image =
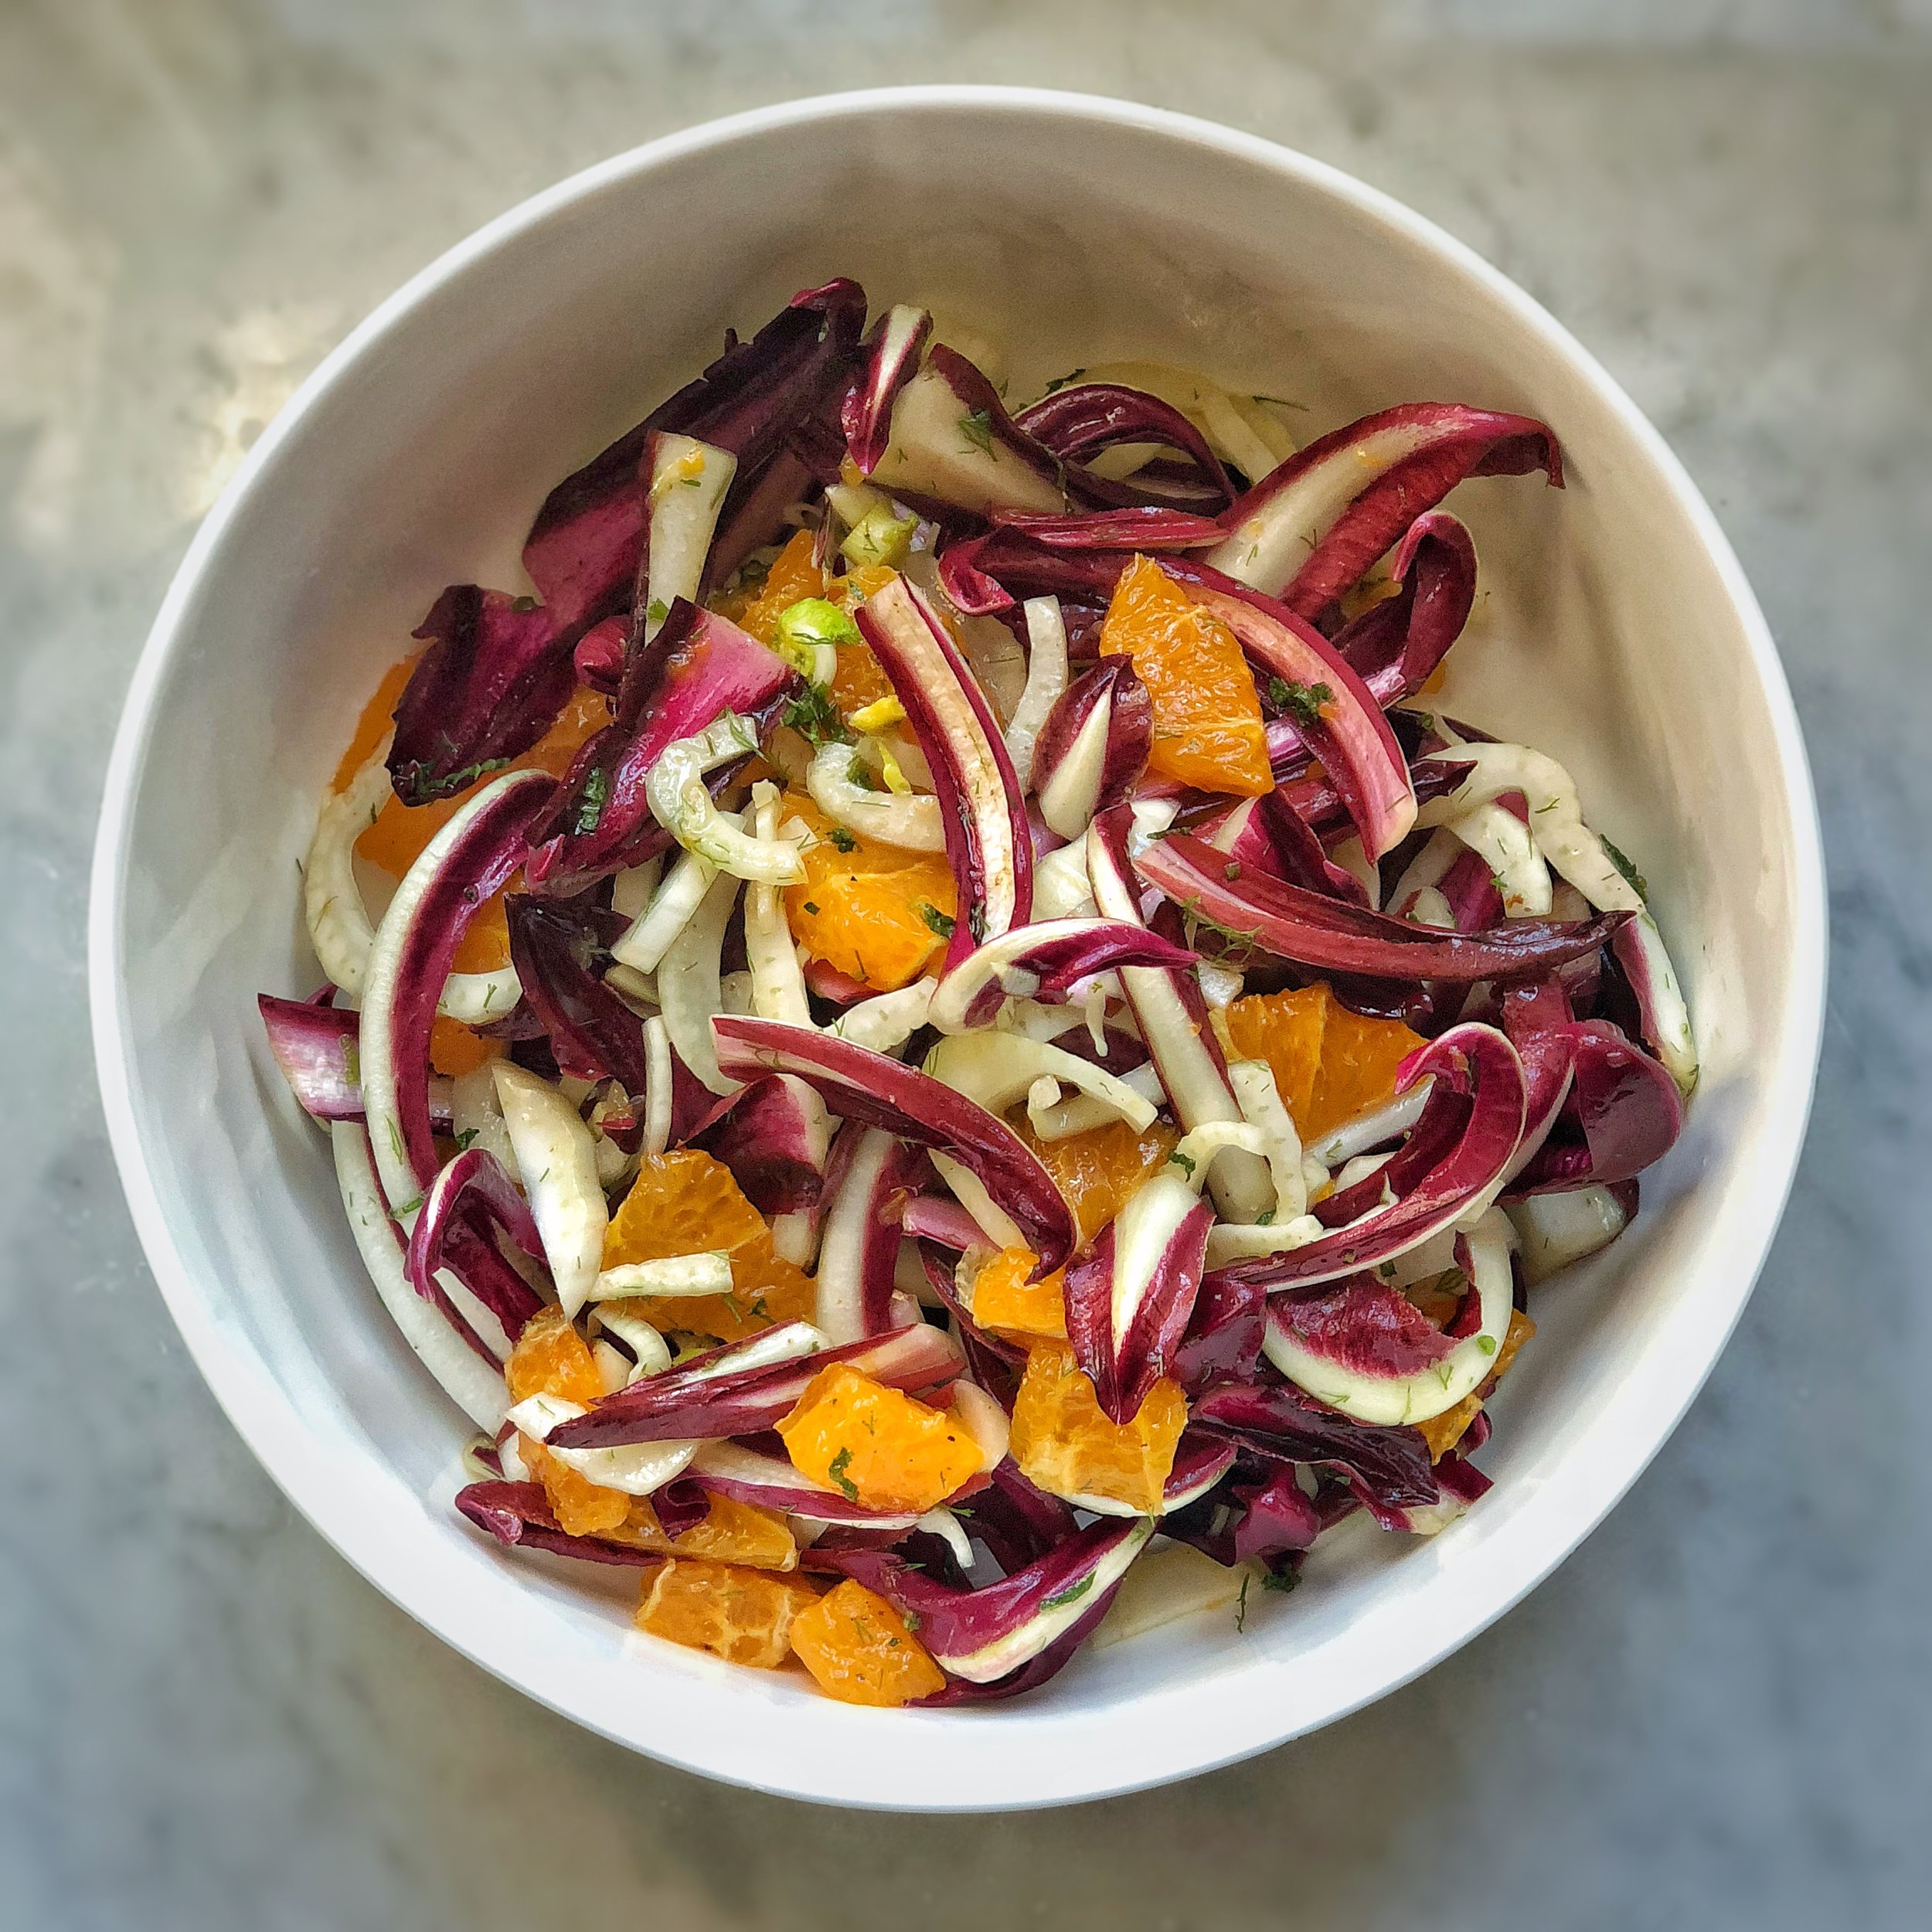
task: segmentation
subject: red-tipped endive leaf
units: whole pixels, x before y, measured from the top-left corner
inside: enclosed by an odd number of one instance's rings
[[[916,1158],[915,1152],[894,1132],[853,1127],[845,1130],[858,1137],[838,1183],[826,1202],[816,1277],[816,1325],[835,1346],[886,1332],[891,1326],[891,1305],[903,1212]]]
[[[975,1590],[960,1591],[926,1577],[888,1552],[851,1549],[828,1552],[809,1560],[811,1567],[831,1567],[885,1596],[902,1612],[917,1617],[920,1641],[948,1675],[975,1683],[994,1683],[1020,1668],[1110,1601],[1115,1587],[1155,1529],[1151,1519],[1101,1522],[1078,1532],[1019,1571]]]
[[[587,1414],[560,1424],[546,1440],[560,1448],[610,1447],[630,1443],[683,1439],[713,1440],[758,1434],[773,1428],[794,1406],[816,1373],[841,1362],[874,1379],[918,1396],[941,1389],[957,1377],[964,1364],[957,1345],[942,1330],[920,1323],[872,1338],[764,1366],[719,1372],[716,1362],[705,1356],[637,1383],[593,1405]]]
[[[1522,1063],[1506,1037],[1491,1027],[1475,1024],[1456,1026],[1408,1058],[1397,1073],[1398,1095],[1430,1076],[1436,1083],[1411,1140],[1432,1147],[1438,1143],[1443,1120],[1461,1111],[1460,1130],[1444,1151],[1388,1205],[1380,1205],[1301,1247],[1233,1264],[1209,1275],[1204,1286],[1210,1293],[1257,1284],[1271,1293],[1368,1270],[1407,1251],[1485,1206],[1500,1186],[1526,1126],[1526,1091]],[[1400,1152],[1383,1172],[1394,1174]]]
[[[798,684],[797,672],[729,620],[680,600],[651,642],[634,653],[627,667],[614,723],[585,743],[562,783],[553,810],[532,832],[526,874],[530,884],[554,896],[570,896],[634,858],[640,843],[663,844],[645,791],[650,770],[671,743],[699,734],[726,711],[761,724]]]
[[[929,1010],[927,1022],[945,1033],[961,1033],[990,1025],[1009,998],[1059,1004],[1080,981],[1128,964],[1185,971],[1196,963],[1194,953],[1138,925],[1095,917],[1037,921],[988,941],[941,978]]]
[[[1038,1260],[1040,1276],[1062,1266],[1073,1249],[1074,1232],[1071,1213],[1049,1172],[1002,1120],[935,1079],[877,1053],[812,1029],[744,1016],[721,1016],[713,1022],[720,1068],[733,1079],[750,1080],[764,1072],[794,1074],[815,1088],[832,1114],[947,1154],[970,1171],[1015,1224]]]
[[[1210,844],[1177,833],[1158,842],[1133,862],[1139,874],[1185,910],[1281,957],[1322,971],[1408,981],[1444,981],[1458,984],[1536,975],[1601,947],[1631,916],[1604,913],[1580,922],[1522,918],[1470,935],[1434,929],[1384,916],[1257,873],[1228,879],[1226,857]]]
[[[1573,1077],[1573,1090],[1560,1120],[1515,1179],[1515,1190],[1527,1194],[1591,1185],[1607,1185],[1631,1179],[1668,1151],[1682,1130],[1682,1102],[1676,1087],[1663,1066],[1608,1021],[1591,1020],[1569,1028],[1566,1041]]]
[[[880,318],[863,346],[863,362],[842,406],[841,424],[851,458],[862,474],[870,475],[885,453],[891,428],[893,406],[901,389],[918,370],[920,354],[932,325],[930,312],[906,304],[895,304]]]
[[[528,829],[556,792],[555,781],[542,771],[509,772],[476,792],[430,841],[399,886],[376,934],[363,988],[358,1049],[366,1115],[379,1175],[392,1208],[400,1213],[418,1202],[439,1169],[429,1102],[430,1034],[438,998],[464,933],[483,903],[504,886],[523,859]]]
[[[1316,617],[1388,549],[1418,516],[1431,509],[1458,483],[1472,474],[1519,474],[1541,468],[1553,485],[1562,485],[1561,457],[1553,435],[1536,419],[1447,403],[1415,403],[1386,410],[1335,430],[1294,454],[1230,508],[1223,519],[1228,536],[1206,560],[1213,568],[1282,601],[1304,619]]]
[[[906,1203],[902,1231],[906,1237],[929,1241],[957,1254],[984,1241],[985,1236],[968,1210],[949,1196],[931,1192],[912,1197]]]
[[[726,1165],[752,1205],[768,1216],[803,1211],[818,1202],[827,1171],[831,1141],[825,1110],[802,1083],[784,1077],[774,1076],[751,1082],[716,1102],[703,1121],[682,1138],[681,1145],[696,1145]]]
[[[995,527],[1009,529],[1049,549],[1144,553],[1201,547],[1219,540],[1220,529],[1216,519],[1177,509],[1149,505],[1060,516],[995,513]]]
[[[1162,1534],[1189,1543],[1226,1566],[1275,1557],[1311,1547],[1322,1526],[1320,1513],[1300,1487],[1293,1461],[1262,1451],[1245,1440],[1237,1450],[1232,1441],[1223,1441],[1232,1467],[1203,1509],[1186,1511],[1172,1503],[1161,1524]],[[1192,1437],[1219,1440],[1206,1430],[1191,1429],[1182,1438],[1184,1454]]]
[[[1244,1117],[1230,1083],[1196,974],[1149,967],[1122,968],[1121,985],[1148,1053],[1183,1128],[1188,1131],[1217,1121],[1240,1122]],[[1133,823],[1130,808],[1121,806],[1096,818],[1086,841],[1089,882],[1100,915],[1125,923],[1141,924],[1139,888],[1128,852]],[[1220,1212],[1230,1219],[1250,1223],[1274,1206],[1274,1190],[1265,1163],[1260,1157],[1237,1148],[1224,1152],[1215,1163],[1209,1188]]]
[[[543,1305],[543,1299],[504,1254],[494,1238],[501,1230],[532,1262],[543,1265],[546,1253],[537,1225],[522,1194],[493,1155],[473,1148],[459,1154],[441,1171],[426,1195],[409,1237],[406,1266],[415,1293],[433,1303],[437,1298],[436,1276],[447,1268],[501,1322],[508,1338],[514,1343],[526,1321]]]
[[[1162,1491],[1162,1516],[1182,1510],[1201,1499],[1226,1476],[1236,1461],[1236,1451],[1231,1442],[1191,1428],[1183,1431]]]
[[[1502,990],[1501,1019],[1503,1029],[1522,1061],[1526,1080],[1526,1125],[1505,1179],[1514,1179],[1538,1153],[1553,1128],[1571,1090],[1575,1062],[1572,1038],[1574,1024],[1570,1004],[1561,985],[1553,978],[1539,983],[1514,985]]]
[[[1297,809],[1285,787],[1237,804],[1210,835],[1209,842],[1226,854],[1237,879],[1254,871],[1319,894],[1365,906],[1368,899],[1360,880],[1330,859],[1319,836]]]
[[[1356,1421],[1381,1426],[1410,1425],[1440,1415],[1475,1391],[1492,1371],[1510,1322],[1513,1291],[1509,1224],[1500,1209],[1492,1209],[1455,1241],[1455,1258],[1470,1281],[1475,1320],[1455,1323],[1454,1335],[1437,1331],[1402,1293],[1370,1276],[1359,1275],[1321,1287],[1299,1288],[1271,1296],[1263,1348],[1274,1366],[1300,1388]]]
[[[1384,1508],[1427,1507],[1439,1498],[1426,1437],[1413,1427],[1366,1425],[1315,1406],[1293,1387],[1227,1386],[1210,1390],[1195,1403],[1191,1416],[1194,1425],[1229,1436],[1272,1456],[1300,1464],[1331,1467],[1345,1474],[1361,1494]]]
[[[1093,501],[1123,505],[1140,505],[1150,499],[1215,506],[1230,505],[1235,495],[1225,471],[1201,433],[1182,413],[1158,397],[1121,384],[1080,383],[1065,386],[1019,413],[1019,426],[1063,461],[1070,487]],[[1146,470],[1124,480],[1102,477],[1086,467],[1088,459],[1118,444],[1160,444],[1181,453],[1189,461],[1182,474],[1171,481]]]
[[[621,683],[631,628],[628,616],[614,616],[594,626],[577,643],[571,655],[577,682],[595,689],[608,699],[615,699]]]
[[[1022,791],[998,725],[974,675],[932,605],[903,577],[896,577],[866,599],[856,614],[859,627],[893,686],[931,770],[943,816],[948,859],[958,887],[958,913],[944,963],[950,970],[976,946],[1027,921],[1032,906],[1032,843]]]
[[[615,1078],[630,1095],[642,1099],[649,1081],[643,1022],[605,982],[603,975],[610,965],[609,938],[597,911],[582,903],[557,903],[518,893],[506,900],[505,913],[512,955],[526,1002],[540,1022],[561,1072],[588,1080]],[[605,916],[613,930],[621,932],[623,922]]]
[[[650,435],[661,430],[682,432],[733,454],[738,471],[723,516],[729,527],[739,501],[756,492],[767,467],[781,460],[785,438],[843,381],[863,326],[866,299],[858,284],[842,278],[800,294],[747,342],[728,340],[726,349],[705,371],[549,494],[525,543],[524,563],[560,633],[567,640],[630,600],[643,549],[645,501],[638,476]]]
[[[890,440],[872,474],[877,485],[895,495],[928,499],[983,516],[995,510],[1058,515],[1066,507],[1060,464],[1056,457],[1016,426],[989,380],[972,363],[943,343],[931,348],[924,366],[901,387],[892,410]]]
[[[479,774],[529,749],[553,723],[574,685],[570,638],[560,638],[551,614],[527,599],[465,583],[446,589],[413,635],[429,643],[413,668],[398,704],[388,764],[396,794],[406,804],[420,804],[471,785]]]
[[[1297,730],[1342,798],[1372,860],[1394,849],[1413,827],[1417,809],[1406,758],[1383,711],[1354,670],[1313,628],[1286,610],[1272,614],[1250,600],[1196,584],[1189,589],[1194,600],[1232,631],[1268,687],[1277,678],[1305,695],[1305,709],[1297,713]]]
[[[1116,1423],[1131,1422],[1172,1360],[1187,1326],[1200,1280],[1212,1212],[1179,1177],[1162,1172],[1144,1182],[1087,1252],[1068,1266],[1065,1288],[1068,1335],[1079,1365],[1094,1382],[1100,1407]]]
[[[1432,512],[1417,519],[1403,538],[1393,560],[1393,577],[1400,587],[1398,595],[1379,602],[1345,628],[1333,640],[1334,649],[1356,671],[1376,702],[1385,709],[1421,689],[1461,633],[1473,605],[1477,580],[1476,554],[1468,531],[1458,519],[1445,512]]]
[[[502,1369],[502,1342],[493,1347],[451,1301],[440,1284],[431,1281],[432,1295],[419,1297],[407,1277],[406,1238],[391,1216],[378,1178],[367,1134],[360,1123],[342,1121],[330,1127],[338,1186],[349,1228],[377,1294],[406,1342],[446,1393],[480,1427],[493,1433],[501,1424],[509,1403]]]
[[[1032,783],[1042,817],[1052,832],[1069,842],[1082,835],[1094,818],[1126,800],[1144,772],[1152,742],[1152,699],[1125,654],[1105,658],[1073,681],[1049,712],[1036,747]]]
[[[355,1011],[311,1001],[294,1001],[260,994],[257,1001],[272,1053],[297,1101],[311,1117],[325,1124],[339,1120],[361,1121],[364,1116],[357,1053],[360,1016]],[[440,1131],[449,1128],[452,1102],[449,1082],[437,1077],[429,1083],[429,1102],[432,1121]]]

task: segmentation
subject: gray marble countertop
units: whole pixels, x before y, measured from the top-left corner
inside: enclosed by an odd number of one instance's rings
[[[0,1517],[0,1925],[91,1928],[504,1927],[553,1921],[684,1927],[1753,1927],[1922,1925],[1932,1879],[1926,1606],[1932,1587],[1919,1349],[1932,1349],[1922,1202],[1932,1155],[1932,940],[1923,828],[1932,818],[1924,577],[1932,516],[1932,9],[1925,0],[9,0],[0,8],[0,999],[14,1017],[0,1152],[12,1504]],[[1682,1430],[1607,1526],[1526,1604],[1426,1679],[1319,1736],[1192,1784],[1073,1812],[966,1821],[838,1815],[713,1787],[580,1734],[445,1651],[373,1592],[291,1513],[216,1410],[174,1335],[134,1243],[99,1119],[83,1013],[84,884],[95,803],[117,706],[147,624],[199,514],[289,389],[365,310],[476,223],[574,168],[682,124],[787,95],[910,79],[999,79],[1127,94],[1216,117],[1328,158],[1412,202],[1490,256],[1575,328],[1663,427],[1711,498],[1765,601],[1810,736],[1832,865],[1833,988],[1815,1131],[1781,1236],[1738,1335]]]

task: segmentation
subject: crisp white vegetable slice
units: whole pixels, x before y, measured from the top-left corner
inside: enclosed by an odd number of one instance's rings
[[[645,791],[654,816],[685,849],[701,856],[719,871],[776,886],[798,883],[804,876],[796,842],[785,840],[764,841],[748,832],[716,806],[703,781],[706,773],[758,752],[759,735],[753,724],[726,711],[701,732],[668,745],[648,774]],[[624,963],[637,965],[638,960],[620,953]]]
[[[621,1265],[598,1273],[590,1287],[587,1298],[598,1301],[632,1296],[687,1297],[730,1293],[734,1280],[729,1255],[726,1250],[711,1250]]]
[[[648,600],[645,614],[644,640],[654,638],[676,599],[697,600],[722,504],[736,473],[736,455],[680,433],[654,432],[648,440],[649,482],[646,502]]]
[[[509,1410],[508,1418],[522,1434],[546,1444],[546,1452],[596,1485],[635,1495],[648,1495],[680,1475],[689,1465],[699,1447],[696,1441],[668,1440],[608,1447],[579,1448],[549,1447],[546,1439],[558,1426],[589,1413],[577,1403],[546,1393],[532,1395]]]
[[[855,755],[851,746],[828,742],[816,751],[807,773],[807,787],[815,803],[831,818],[864,838],[910,850],[938,853],[945,849],[940,801],[932,794],[876,791],[857,784],[851,776]]]
[[[1029,653],[1026,681],[1005,738],[1023,794],[1031,787],[1033,761],[1039,733],[1068,682],[1068,648],[1064,624],[1056,597],[1041,597],[1027,600],[1022,607],[1028,633]]]
[[[509,1134],[563,1312],[573,1318],[582,1307],[597,1275],[607,1219],[607,1208],[597,1175],[594,1136],[570,1101],[549,1082],[506,1060],[493,1063],[493,1074]]]
[[[1610,1189],[1594,1185],[1532,1196],[1505,1209],[1521,1240],[1524,1274],[1528,1284],[1536,1286],[1572,1263],[1600,1250],[1621,1233],[1630,1217]]]
[[[719,872],[699,907],[665,954],[658,975],[662,1008],[661,1016],[670,1043],[689,1070],[710,1090],[722,1096],[735,1091],[738,1083],[726,1078],[718,1069],[711,1019],[724,1011],[721,968],[723,937],[737,897],[740,880],[728,871]]]

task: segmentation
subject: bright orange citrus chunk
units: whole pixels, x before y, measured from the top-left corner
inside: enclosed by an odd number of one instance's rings
[[[791,1647],[824,1692],[840,1702],[893,1708],[937,1692],[944,1687],[944,1675],[891,1603],[849,1578],[794,1618],[791,1628]]]
[[[604,1383],[588,1346],[559,1308],[540,1310],[526,1325],[505,1366],[507,1385],[513,1404],[541,1393],[587,1407],[604,1394]],[[560,1528],[570,1535],[600,1536],[618,1528],[626,1522],[632,1499],[625,1493],[595,1484],[549,1454],[539,1441],[519,1434],[518,1451],[533,1475],[541,1482]]]
[[[1480,1387],[1445,1411],[1417,1425],[1428,1444],[1432,1461],[1438,1461],[1458,1443],[1525,1342],[1536,1334],[1536,1324],[1519,1310],[1512,1309],[1508,1328],[1499,1346],[1491,1372]]]
[[[1065,1269],[1056,1270],[1035,1284],[1028,1280],[1039,1258],[1023,1246],[1005,1248],[985,1262],[971,1282],[971,1315],[977,1325],[1004,1335],[1066,1339]]]
[[[1157,1381],[1138,1413],[1126,1424],[1115,1424],[1100,1410],[1091,1379],[1077,1367],[1069,1345],[1046,1340],[1032,1345],[1012,1417],[1011,1452],[1022,1472],[1040,1489],[1070,1499],[1094,1496],[1125,1505],[1143,1514],[1156,1514],[1188,1413],[1185,1396],[1179,1385],[1165,1377]]]
[[[1233,632],[1193,603],[1181,587],[1150,559],[1136,556],[1119,579],[1103,623],[1100,648],[1104,655],[1128,654],[1152,700],[1153,732],[1148,768],[1158,775],[1213,791],[1259,797],[1273,788],[1264,723],[1252,675]]]
[[[787,794],[781,816],[798,816],[814,833],[802,855],[805,881],[785,889],[784,898],[790,930],[811,957],[821,960],[875,992],[896,991],[917,976],[944,944],[957,911],[957,894],[951,869],[944,853],[919,853],[864,838],[833,823],[806,795]]]
[[[1318,1139],[1338,1125],[1393,1098],[1396,1073],[1404,1059],[1426,1043],[1400,1021],[1363,1017],[1339,1004],[1325,981],[1308,988],[1244,996],[1231,1003],[1225,1015],[1228,1036],[1238,1056],[1265,1060],[1274,1071],[1281,1098],[1304,1141]]]
[[[861,641],[839,645],[837,669],[831,688],[833,700],[842,715],[848,716],[893,693],[892,685],[869,647]],[[833,582],[828,594],[849,615],[899,573],[883,565],[853,567]]]
[[[639,1629],[689,1647],[705,1649],[733,1663],[774,1669],[787,1658],[795,1619],[818,1601],[815,1592],[804,1584],[723,1563],[680,1556],[667,1562],[645,1580],[635,1622]]]
[[[867,1509],[920,1514],[936,1506],[979,1471],[983,1461],[979,1444],[951,1413],[934,1408],[839,1362],[815,1375],[788,1415],[776,1426],[794,1466],[806,1476]]]
[[[1016,1109],[1010,1121],[1016,1133],[1046,1165],[1077,1218],[1080,1246],[1085,1247],[1112,1220],[1145,1178],[1163,1166],[1178,1142],[1178,1132],[1168,1124],[1158,1120],[1138,1134],[1124,1121],[1117,1120],[1053,1141],[1041,1141],[1033,1133],[1023,1111]]]
[[[433,1022],[430,1043],[430,1062],[434,1072],[448,1077],[456,1077],[503,1055],[506,1049],[501,1043],[483,1035],[461,1022],[440,1015]]]
[[[672,1537],[664,1531],[648,1497],[631,1498],[626,1522],[612,1539],[655,1553],[695,1557],[764,1570],[791,1571],[798,1566],[798,1544],[784,1516],[775,1511],[722,1495],[712,1495],[705,1519]]]
[[[345,790],[386,736],[411,672],[422,653],[419,651],[396,663],[386,671],[359,716],[355,731],[339,763],[331,788],[338,792]]]
[[[814,560],[815,532],[801,528],[794,533],[770,566],[761,582],[713,599],[713,607],[768,648],[774,642],[779,617],[794,604],[805,599],[827,597],[826,572]]]
[[[770,1226],[743,1194],[728,1167],[699,1149],[680,1149],[642,1157],[636,1179],[607,1229],[602,1258],[604,1269],[719,1249],[730,1254],[734,1284],[727,1294],[694,1297],[629,1298],[617,1305],[662,1328],[713,1335],[724,1342],[738,1341],[782,1321],[811,1318],[815,1307],[815,1290],[808,1276],[775,1251]]]

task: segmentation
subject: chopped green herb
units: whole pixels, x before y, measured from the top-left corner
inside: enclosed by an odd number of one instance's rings
[[[1392,1281],[1395,1279],[1399,1271],[1393,1261],[1386,1261],[1378,1265],[1377,1271],[1383,1279]]]
[[[1243,1574],[1237,1598],[1235,1621],[1237,1634],[1244,1632],[1248,1591],[1252,1578],[1252,1572]]]
[[[1091,1572],[1065,1590],[1046,1597],[1042,1605],[1043,1610],[1052,1610],[1078,1600],[1092,1587],[1094,1579]]]
[[[1178,1165],[1183,1170],[1184,1177],[1191,1180],[1196,1172],[1198,1164],[1195,1158],[1177,1150],[1168,1155],[1169,1164]]]
[[[1271,1208],[1264,1211],[1257,1217],[1254,1225],[1260,1226],[1269,1226],[1273,1225],[1276,1218],[1276,1209]]]
[[[929,903],[921,901],[919,908],[923,919],[932,932],[939,938],[951,940],[956,928],[956,920],[945,914]]]
[[[803,909],[808,913],[815,917],[820,913],[820,907],[814,902],[805,902]]]
[[[478,1138],[481,1130],[477,1128],[469,1128],[458,1131],[454,1137],[455,1144],[459,1152],[467,1151]]]
[[[344,1068],[345,1080],[349,1085],[360,1087],[360,1080],[359,1043],[353,1038],[344,1041]]]
[[[1638,893],[1647,904],[1648,894],[1648,883],[1631,859],[1607,838],[1600,835],[1605,852],[1618,872]]]
[[[1264,1587],[1270,1591],[1284,1594],[1294,1590],[1301,1580],[1298,1571],[1292,1567],[1277,1570],[1270,1569],[1264,1577]]]
[[[959,420],[959,428],[971,444],[990,457],[993,453],[992,431],[990,411],[984,409],[968,413]]]
[[[467,789],[487,775],[506,768],[510,760],[502,757],[476,762],[454,771],[441,779],[424,780],[420,766],[415,767],[416,777],[410,802],[419,805]]]
[[[916,1611],[908,1610],[902,1613],[902,1620],[908,1632],[915,1632],[920,1628],[922,1620]]]
[[[1323,706],[1334,702],[1335,692],[1326,682],[1308,685],[1274,675],[1268,680],[1267,693],[1271,702],[1292,717],[1298,726],[1305,730],[1320,723]]]
[[[842,852],[850,852],[856,849],[857,841],[854,835],[843,826],[835,825],[829,829],[828,836],[835,848]]]
[[[1497,1350],[1498,1345],[1495,1338],[1486,1334],[1478,1335],[1478,1345],[1480,1351],[1486,1355],[1494,1355]]]
[[[1289,399],[1270,396],[1256,394],[1251,399],[1257,402],[1291,409],[1305,413],[1309,408],[1309,405]]]
[[[788,702],[782,715],[782,723],[804,737],[815,749],[828,743],[849,743],[849,735],[828,692],[818,685],[806,683],[798,696]]]
[[[646,606],[646,619],[653,624],[662,624],[668,614],[668,607],[662,598],[653,597]]]
[[[594,832],[600,821],[609,795],[610,774],[602,767],[594,767],[587,774],[581,787],[573,828],[577,835],[582,837]]]
[[[1241,874],[1241,866],[1238,861],[1231,861],[1224,867],[1224,879],[1230,883],[1237,880]]]
[[[1049,395],[1083,377],[1087,372],[1084,367],[1073,369],[1066,375],[1051,379],[1046,384],[1044,393]]]
[[[842,1492],[847,1500],[855,1502],[859,1499],[857,1487],[846,1473],[852,1458],[849,1446],[841,1449],[831,1461],[828,1472],[833,1483]]]
[[[539,607],[539,600],[537,597],[526,594],[517,597],[512,601],[512,610],[520,614],[528,613]]]

